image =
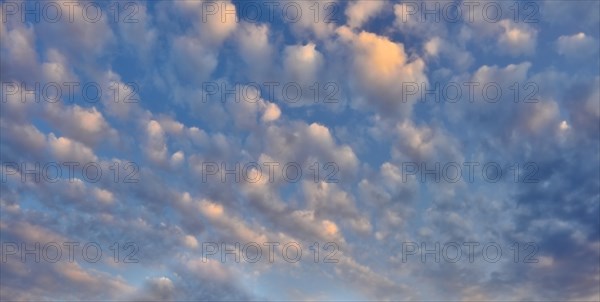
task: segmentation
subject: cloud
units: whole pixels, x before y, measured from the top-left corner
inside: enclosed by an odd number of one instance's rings
[[[287,46],[284,51],[284,67],[290,78],[305,85],[310,84],[311,81],[317,78],[317,74],[324,63],[322,54],[316,49],[316,45],[312,43],[302,45]]]
[[[328,128],[322,125],[315,123],[309,125],[302,122],[295,122],[287,125],[269,125],[265,131],[265,147],[263,153],[272,158],[282,166],[291,163],[296,163],[302,166],[304,170],[308,170],[308,166],[314,163],[315,161],[322,165],[332,161],[340,169],[336,176],[340,181],[345,181],[351,179],[355,174],[358,167],[358,160],[352,149],[346,145],[338,145]],[[278,173],[277,178],[281,180],[283,176]]]
[[[267,3],[257,3],[263,14],[258,23],[239,17],[246,1],[189,1],[140,3],[116,16],[112,5],[100,3],[104,16],[95,24],[82,18],[81,1],[72,22],[65,21],[68,2],[54,3],[63,10],[63,22],[21,22],[20,1],[13,15],[10,2],[0,6],[0,78],[30,88],[37,83],[96,82],[102,89],[102,98],[93,103],[68,102],[64,97],[56,103],[21,99],[23,88],[3,90],[0,114],[2,173],[0,204],[2,242],[91,241],[102,243],[104,255],[112,256],[114,243],[135,242],[138,264],[120,261],[33,263],[16,258],[1,265],[0,299],[7,300],[357,300],[598,300],[598,260],[600,248],[598,146],[600,79],[597,69],[598,38],[598,3],[579,1],[568,5],[554,1],[515,7],[499,2],[503,14],[498,22],[488,22],[477,8],[474,19],[449,22],[409,12],[411,3],[380,1],[274,3],[274,21],[267,21]],[[402,242],[424,242],[473,241],[502,243],[503,259],[497,263],[482,262],[479,250],[475,262],[443,263],[429,262],[402,262]],[[254,263],[223,261],[219,255],[203,262],[204,242],[299,242],[304,250],[301,262]],[[437,182],[406,173],[404,162],[424,163],[429,170],[437,164],[469,162],[499,162],[504,172],[497,182],[482,181],[480,169],[475,170],[477,181]],[[63,166],[61,179],[52,182],[4,169],[7,162],[25,163],[27,168],[52,162],[79,162],[72,180]],[[425,84],[429,90],[453,82],[463,89],[456,103],[408,94],[403,84]],[[535,242],[537,263],[513,263],[513,242]],[[205,98],[207,81],[247,92],[236,102],[230,95]],[[287,103],[282,91],[284,82],[300,84],[303,94],[298,103]],[[93,182],[80,173],[83,165],[94,160],[103,169],[101,180]],[[257,162],[260,167],[237,171],[262,178],[255,181],[232,175],[231,168]],[[499,84],[503,93],[491,103],[484,94],[484,84]],[[220,171],[205,181],[203,163],[218,163]],[[328,82],[334,85],[336,103],[322,102]],[[293,17],[296,7],[303,12],[297,21],[286,20],[281,12]],[[275,93],[266,93],[265,82],[279,82]],[[131,12],[138,23],[115,22]],[[294,168],[288,164],[301,166],[302,175],[290,181]],[[466,82],[478,82],[469,101]],[[272,182],[265,163],[276,163]],[[27,1],[28,8],[54,4]],[[323,263],[323,256],[334,256],[338,263]],[[206,8],[219,8],[216,14],[207,14]],[[535,17],[539,22],[529,23],[521,18]],[[126,175],[138,182],[124,182]]]
[[[352,195],[340,189],[337,185],[324,182],[305,181],[303,184],[303,190],[304,198],[309,209],[313,210],[318,217],[332,219],[335,221],[339,221],[352,231],[364,235],[368,235],[372,229],[371,223],[367,217],[361,215],[356,207],[356,203]],[[329,235],[335,235],[338,231],[338,226],[327,220],[325,227],[325,233]]]
[[[471,53],[465,49],[458,46],[448,41],[436,36],[432,38],[425,42],[423,48],[428,59],[437,59],[441,57],[447,58],[456,69],[462,70],[466,69],[473,64],[475,59]]]
[[[383,10],[387,4],[385,1],[363,1],[351,2],[347,7],[345,13],[348,20],[347,22],[349,27],[354,28],[359,28],[371,18],[375,16]]]
[[[409,122],[404,122],[396,124],[397,144],[393,145],[392,154],[393,158],[401,159],[412,162],[420,162],[426,160],[442,159],[451,161],[460,159],[461,155],[459,143],[450,136],[444,133],[443,129],[434,128],[427,126],[419,127]]]
[[[591,56],[598,52],[598,41],[582,32],[569,36],[565,35],[561,36],[557,39],[556,44],[557,50],[559,54],[564,55],[570,58],[579,58]]]
[[[35,32],[33,26],[26,27],[21,25],[11,28],[3,23],[3,29],[1,38],[3,42],[2,51],[6,54],[1,61],[3,66],[6,66],[6,69],[3,68],[3,77],[17,79],[21,80],[26,78],[27,73],[36,71],[37,68],[38,56],[35,50]],[[6,60],[5,58],[11,58],[10,60]]]
[[[156,164],[160,165],[165,163],[168,151],[167,149],[165,132],[159,123],[154,120],[152,120],[147,123],[145,130],[147,139],[147,144],[145,150],[145,152],[149,159]]]
[[[214,70],[218,63],[217,58],[217,54],[212,50],[197,36],[188,35],[175,38],[175,39],[172,45],[171,60],[177,73],[176,73],[180,80],[184,82],[199,82],[208,78]]]
[[[8,261],[1,271],[1,276],[3,280],[1,295],[1,299],[31,299],[35,300],[43,297],[52,296],[63,299],[87,299],[91,298],[104,299],[115,299],[119,297],[126,297],[133,293],[134,288],[120,277],[90,268],[85,268],[77,262],[68,262],[68,255],[63,255],[56,264],[45,261],[40,261],[32,265],[19,261]],[[36,242],[43,246],[49,242],[61,243],[74,241],[42,226],[23,221],[11,223],[19,226],[19,230],[9,229],[6,223],[0,224],[0,228],[3,233],[3,240],[10,240],[10,242],[22,242],[32,248]],[[23,278],[30,280],[26,285],[18,281]],[[79,252],[81,256],[81,246],[75,249],[74,254]],[[68,290],[77,287],[77,291]],[[34,285],[33,289],[28,286]]]
[[[96,199],[100,202],[104,204],[111,204],[115,201],[113,193],[107,190],[96,188],[94,188],[94,192]]]
[[[269,40],[270,36],[270,29],[267,23],[258,25],[243,22],[237,29],[235,33],[235,37],[239,47],[239,54],[244,62],[249,66],[249,72],[260,77],[272,71],[274,63],[275,57],[274,49]]]
[[[385,116],[395,116],[406,117],[411,113],[412,105],[416,99],[411,96],[406,104],[402,99],[403,91],[403,85],[398,85],[398,80],[408,83],[427,83],[427,78],[424,73],[425,69],[425,63],[420,57],[411,58],[406,52],[403,44],[393,42],[386,37],[364,31],[358,34],[354,34],[347,28],[342,27],[337,30],[341,40],[349,44],[352,57],[352,71],[355,76],[355,84],[358,89],[357,106],[375,111]]]
[[[336,20],[338,22],[340,6],[339,2],[337,0],[326,3],[322,3],[318,1],[300,1],[282,5],[276,15],[280,17],[284,23],[288,24],[292,29],[294,34],[301,39],[313,38],[322,39],[326,39],[334,33]]]
[[[92,149],[75,140],[70,139],[65,137],[56,137],[56,135],[51,132],[48,136],[48,145],[53,155],[59,160],[63,162],[67,162],[72,161],[80,163],[85,164],[92,162],[96,162],[98,159],[94,153]]]
[[[3,134],[5,140],[10,143],[16,150],[14,151],[20,150],[33,153],[39,153],[46,145],[46,136],[34,126],[30,124],[25,124],[21,125],[15,124],[10,124],[2,120],[0,124]]]
[[[106,48],[115,44],[115,36],[109,24],[110,17],[107,14],[101,13],[97,21],[95,16],[91,14],[92,9],[83,2],[71,2],[61,1],[57,3],[64,14],[60,22],[42,22],[36,28],[40,33],[41,40],[47,48],[53,48],[57,49],[68,57],[70,63],[76,63],[89,62],[91,53],[95,56],[103,55]],[[73,11],[72,16],[66,13]],[[91,64],[93,60],[84,65]],[[87,71],[92,73],[92,68]],[[73,18],[71,23],[69,18]],[[65,39],[66,35],[70,38]]]
[[[272,103],[269,103],[266,107],[265,111],[262,116],[262,120],[265,122],[269,122],[277,120],[281,115],[281,111],[277,105]]]
[[[89,146],[93,146],[97,144],[102,140],[108,140],[117,136],[116,130],[112,129],[101,113],[94,107],[88,109],[76,105],[63,108],[51,105],[46,107],[47,119],[56,125],[56,128],[60,130],[67,136],[84,143]]]
[[[498,45],[502,51],[513,56],[524,55],[530,55],[534,53],[537,39],[537,30],[527,25],[517,25],[517,24],[505,19],[498,23],[503,30],[498,40]]]

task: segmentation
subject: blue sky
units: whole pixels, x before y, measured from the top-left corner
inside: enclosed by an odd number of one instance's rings
[[[600,297],[600,145],[600,5],[598,1],[280,1],[220,1],[183,0],[136,2],[2,1],[0,13],[1,142],[0,227],[2,250],[0,297],[4,300],[373,300],[599,301]]]

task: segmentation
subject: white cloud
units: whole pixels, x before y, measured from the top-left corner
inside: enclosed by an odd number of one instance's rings
[[[500,35],[497,43],[501,50],[504,52],[514,56],[523,55],[529,55],[535,52],[537,41],[537,30],[526,24],[518,24],[506,19],[501,21],[497,24],[502,28],[502,32]]]
[[[422,38],[427,38],[435,36],[446,36],[447,31],[445,22],[435,22],[430,19],[425,21],[424,12],[418,9],[415,11],[418,2],[407,2],[393,5],[394,10],[393,11],[395,16],[394,25],[399,31],[406,35]]]
[[[190,235],[185,235],[184,239],[184,244],[188,247],[194,249],[198,247],[199,245],[198,241],[194,236]]]
[[[287,46],[284,51],[283,57],[285,70],[292,80],[299,82],[304,85],[311,85],[318,77],[318,73],[322,67],[324,62],[323,55],[316,49],[316,45],[313,43],[309,43],[303,46],[301,45]]]
[[[81,166],[90,162],[96,162],[98,158],[94,153],[93,150],[79,142],[65,137],[56,137],[52,132],[48,136],[48,143],[53,155],[58,159],[63,162],[67,162],[72,161],[80,163]]]
[[[356,81],[355,85],[360,89],[358,93],[363,97],[357,97],[358,107],[373,109],[386,116],[399,114],[405,117],[409,115],[416,97],[412,96],[407,97],[406,103],[403,102],[403,85],[397,81],[403,82],[426,83],[427,79],[425,75],[425,63],[421,58],[409,56],[406,52],[403,44],[394,42],[386,37],[364,31],[358,34],[354,34],[347,28],[342,27],[337,30],[340,38],[351,45],[352,71]]]
[[[104,106],[104,112],[109,116],[116,117],[122,120],[130,118],[135,114],[140,114],[141,110],[139,106],[140,99],[139,94],[139,86],[135,83],[131,83],[129,85],[121,80],[121,76],[109,69],[109,70],[96,74],[96,78],[95,82],[99,85],[102,91],[101,102]]]
[[[582,58],[590,56],[598,52],[598,40],[594,39],[593,37],[589,36],[582,32],[576,34],[568,36],[564,35],[559,37],[556,42],[557,46],[557,50],[559,54],[564,55],[571,58]]]
[[[314,37],[321,39],[325,39],[334,33],[336,19],[339,19],[339,11],[340,6],[337,0],[325,2],[308,0],[308,1],[288,2],[287,7],[282,5],[280,9],[283,13],[279,14],[285,23],[290,24],[296,36],[300,37],[304,39]]]
[[[24,151],[34,153],[34,154],[42,150],[46,145],[46,136],[34,126],[30,124],[26,124],[18,125],[20,124],[8,123],[5,119],[0,119],[0,127],[2,130],[3,138],[13,143]]]
[[[469,51],[454,44],[437,36],[435,36],[424,43],[423,47],[426,55],[426,59],[430,59],[432,58],[436,59],[442,56],[448,58],[451,64],[458,69],[462,70],[466,69],[473,64],[474,60],[473,56]]]
[[[116,130],[112,129],[103,116],[101,112],[94,107],[90,108],[83,108],[77,105],[65,107],[60,106],[60,104],[54,104],[46,107],[47,118],[60,130],[66,135],[86,144],[92,146],[96,144],[101,140],[110,138],[111,136],[115,137],[117,135]]]
[[[397,139],[392,149],[392,157],[400,161],[415,161],[417,162],[429,160],[437,160],[460,161],[461,154],[460,149],[460,145],[456,139],[448,134],[444,129],[426,125],[418,126],[408,120],[397,124],[395,128]]]
[[[345,13],[348,19],[347,23],[349,27],[354,28],[359,28],[370,19],[374,17],[384,9],[387,4],[386,1],[378,1],[360,0],[355,2],[350,2],[347,7]]]
[[[186,81],[190,82],[199,81],[207,79],[216,67],[218,62],[217,59],[217,54],[197,36],[181,36],[176,38],[173,43],[171,55],[171,60],[177,72],[177,76]]]
[[[109,191],[104,189],[94,188],[94,194],[97,200],[102,203],[106,204],[110,204],[114,203],[114,197],[113,193]]]
[[[174,3],[178,11],[178,15],[187,15],[194,24],[195,29],[201,37],[203,44],[211,44],[215,46],[219,45],[234,32],[238,24],[237,13],[236,7],[230,0],[220,1],[179,1]],[[214,13],[208,13],[214,9]]]
[[[3,28],[1,40],[2,40],[2,45],[0,49],[7,54],[3,55],[1,62],[4,68],[3,75],[6,71],[10,77],[7,79],[24,80],[31,77],[29,75],[37,75],[38,70],[37,69],[38,56],[35,49],[36,36],[34,27],[32,26],[25,27],[25,26],[20,25],[13,28]],[[8,60],[4,58],[11,58]]]
[[[281,111],[279,107],[276,104],[272,103],[268,103],[261,119],[265,122],[269,122],[277,120],[281,115]]]
[[[146,130],[146,145],[144,150],[149,159],[156,164],[163,164],[165,163],[168,151],[167,149],[165,132],[161,126],[158,122],[154,120],[150,120],[146,125],[145,132]]]
[[[523,109],[525,109],[519,113],[519,119],[522,129],[524,129],[531,133],[539,133],[545,129],[549,130],[553,127],[549,127],[549,125],[558,123],[559,113],[558,103],[550,100],[543,100],[537,103],[533,103]]]
[[[115,37],[109,24],[110,16],[102,10],[99,20],[92,22],[91,19],[95,19],[94,12],[94,8],[91,8],[83,3],[64,1],[59,1],[60,8],[63,14],[59,22],[54,23],[48,22],[42,22],[35,28],[40,31],[40,36],[48,47],[58,49],[68,58],[71,63],[81,63],[89,67],[96,63],[91,58],[95,56],[99,56],[103,54],[107,47],[114,45]],[[66,13],[72,11],[73,22],[69,21],[69,15]],[[91,68],[88,72],[93,72]]]
[[[334,162],[339,169],[334,177],[342,182],[347,181],[355,176],[359,165],[358,159],[351,148],[346,145],[338,145],[328,128],[322,125],[315,123],[309,125],[301,122],[295,122],[290,125],[286,124],[280,125],[270,124],[265,131],[264,153],[278,162],[283,166],[288,163],[299,163],[305,170],[316,161],[323,165],[329,162]],[[284,177],[277,172],[278,179]]]
[[[41,65],[41,71],[44,76],[44,78],[47,82],[60,83],[60,84],[68,82],[77,82],[77,77],[72,70],[68,64],[68,60],[62,53],[55,49],[51,49],[46,52],[47,61]]]
[[[267,69],[275,58],[272,47],[269,42],[269,34],[270,32],[268,24],[257,25],[249,23],[242,23],[242,25],[238,27],[238,31],[236,33],[237,42],[239,43],[239,54],[250,67],[251,69],[260,68]]]

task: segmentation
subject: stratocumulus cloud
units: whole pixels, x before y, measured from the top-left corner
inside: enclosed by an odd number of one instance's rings
[[[567,301],[600,301],[600,28],[599,1],[400,1],[396,0],[298,1],[181,0],[177,1],[6,1],[0,5],[0,244],[0,300],[232,301],[238,300]]]

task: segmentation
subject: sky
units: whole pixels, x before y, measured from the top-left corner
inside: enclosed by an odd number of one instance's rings
[[[541,1],[303,1],[2,1],[0,8],[0,244],[0,300],[221,301],[273,300],[278,301],[600,301],[600,1]]]

